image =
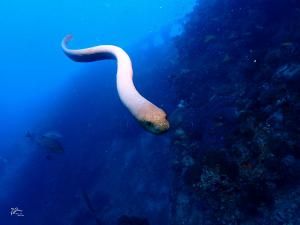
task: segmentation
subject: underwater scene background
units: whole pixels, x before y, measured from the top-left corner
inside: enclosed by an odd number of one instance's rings
[[[1,50],[0,85],[0,224],[9,225],[174,225],[300,225],[300,118],[300,2],[296,0],[208,0],[120,1],[114,0],[81,2],[67,0],[59,1],[13,0],[0,3]],[[75,35],[70,47],[78,48],[112,43],[121,47],[132,57],[135,85],[142,94],[167,112],[171,127],[167,133],[154,135],[144,130],[121,103],[116,90],[116,62],[112,60],[81,64],[70,61],[63,53],[60,46],[61,39],[68,33]]]

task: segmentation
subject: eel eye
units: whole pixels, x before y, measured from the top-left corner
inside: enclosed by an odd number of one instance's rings
[[[152,127],[153,125],[153,123],[149,121],[146,121],[145,124],[147,127]]]

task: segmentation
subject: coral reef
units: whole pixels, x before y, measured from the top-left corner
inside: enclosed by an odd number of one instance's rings
[[[179,104],[170,117],[173,128],[171,149],[174,153],[173,166],[174,177],[172,199],[172,224],[200,225],[237,224],[267,224],[299,224],[300,202],[299,193],[300,163],[300,103],[300,29],[300,3],[294,0],[236,1],[214,0],[216,1],[200,1],[193,11],[188,17],[182,34],[173,40],[177,50],[176,62],[172,64],[174,71],[181,71],[169,77],[176,93]]]

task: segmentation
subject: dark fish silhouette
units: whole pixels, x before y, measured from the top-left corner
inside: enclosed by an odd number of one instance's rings
[[[25,135],[25,137],[41,148],[54,153],[62,153],[64,152],[64,148],[61,141],[62,135],[57,132],[51,131],[52,132],[48,132],[42,135],[35,135],[32,133],[28,131],[27,131]]]

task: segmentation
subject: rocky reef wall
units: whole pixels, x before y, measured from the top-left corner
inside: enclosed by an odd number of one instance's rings
[[[169,79],[176,96],[178,105],[171,114],[172,134],[172,143],[170,148],[174,155],[172,166],[173,170],[173,182],[171,224],[176,225],[183,224],[187,225],[262,224],[300,224],[300,188],[299,184],[300,172],[300,92],[300,2],[292,0],[255,0],[249,1],[215,0],[213,1],[200,1],[186,20],[182,34],[173,39],[176,50],[175,58],[170,64],[172,73]]]

